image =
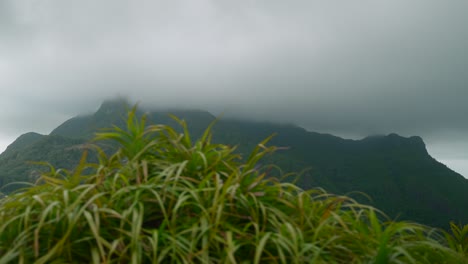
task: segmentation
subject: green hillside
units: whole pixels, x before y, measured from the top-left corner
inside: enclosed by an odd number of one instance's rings
[[[238,147],[236,153],[249,154],[256,144],[272,134],[277,134],[270,143],[280,147],[278,151],[264,160],[263,165],[273,163],[281,167],[284,172],[298,172],[307,169],[297,180],[297,184],[304,189],[320,187],[332,193],[349,195],[359,201],[373,205],[387,213],[393,219],[412,220],[434,226],[447,228],[449,221],[468,223],[468,196],[468,180],[439,163],[428,154],[422,139],[418,137],[405,138],[394,134],[370,137],[360,140],[347,140],[332,135],[310,132],[297,126],[221,119],[213,126],[213,141]],[[122,127],[129,107],[125,100],[105,101],[95,114],[72,118],[58,127],[48,136],[32,135],[19,137],[0,157],[0,184],[5,185],[14,181],[32,181],[37,177],[39,166],[26,163],[30,161],[46,161],[58,167],[73,168],[86,145],[97,130],[115,125]],[[167,124],[176,128],[176,122],[167,114],[171,113],[187,122],[188,127],[196,139],[216,117],[206,111],[146,111],[148,124]],[[8,193],[21,185],[9,185],[1,190]],[[268,172],[271,177],[280,175],[275,169]],[[292,181],[296,179],[291,177],[284,180]],[[144,111],[136,113],[140,116]]]
[[[425,263],[468,263],[468,226],[451,225],[451,232],[402,221],[390,221],[375,208],[357,203],[345,196],[336,196],[319,189],[304,190],[293,184],[266,177],[270,168],[261,165],[262,158],[278,149],[266,140],[259,142],[247,158],[241,159],[232,146],[213,143],[209,128],[198,140],[191,137],[184,120],[180,122],[183,134],[166,125],[147,125],[131,112],[126,126],[97,134],[96,141],[114,145],[117,150],[108,155],[97,147],[100,161],[88,163],[84,154],[74,171],[54,169],[40,176],[38,184],[0,199],[0,263],[249,263]]]
[[[41,136],[34,140],[30,141],[28,145],[21,146],[21,143],[26,143],[23,136],[13,143],[5,152],[0,155],[0,186],[3,186],[1,191],[6,193],[24,187],[23,183],[20,184],[15,182],[28,182],[32,183],[36,181],[42,172],[47,171],[47,166],[36,164],[33,162],[47,162],[54,166],[62,168],[66,168],[70,169],[75,167],[86,146],[87,140],[81,139],[73,139],[51,134],[50,136]]]

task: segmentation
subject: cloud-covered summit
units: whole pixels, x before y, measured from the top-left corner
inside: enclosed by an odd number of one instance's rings
[[[432,0],[296,1],[261,0],[257,1],[198,0],[150,1],[101,0],[57,1],[6,0],[0,2],[0,121],[3,125],[0,136],[11,137],[30,130],[48,132],[65,119],[83,111],[93,111],[103,99],[120,94],[130,96],[132,100],[162,107],[199,108],[232,116],[296,123],[308,129],[358,137],[376,133],[397,133],[427,137],[440,146],[460,145],[442,141],[449,137],[467,145],[468,124],[465,120],[468,94],[468,54],[465,50],[468,45],[468,2],[455,0],[440,1]]]

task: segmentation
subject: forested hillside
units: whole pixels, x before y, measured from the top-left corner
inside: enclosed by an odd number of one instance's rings
[[[217,121],[213,128],[213,141],[238,147],[236,151],[241,154],[249,153],[257,144],[270,135],[275,134],[270,144],[280,147],[277,152],[267,157],[263,162],[274,164],[280,167],[283,172],[302,172],[299,177],[291,176],[281,180],[290,181],[297,181],[298,185],[306,189],[320,187],[332,193],[349,195],[361,202],[368,203],[381,209],[392,218],[402,220],[412,220],[434,226],[447,227],[450,221],[468,223],[468,180],[435,160],[429,155],[421,138],[417,137],[405,138],[396,134],[369,137],[361,140],[349,140],[330,135],[307,131],[297,126],[237,120],[222,119]],[[104,102],[97,112],[91,115],[75,117],[65,122],[47,135],[29,133],[18,138],[0,157],[0,184],[3,192],[10,192],[22,186],[11,182],[33,182],[46,167],[27,163],[31,161],[46,161],[57,167],[71,169],[75,166],[84,149],[88,149],[90,153],[89,158],[93,159],[93,150],[89,144],[95,132],[112,125],[123,126],[129,105],[124,101],[119,100]],[[179,118],[185,120],[194,138],[199,137],[206,127],[217,118],[205,111],[187,111],[183,110],[161,111],[147,111],[139,110],[138,114],[148,113],[146,122],[154,124],[162,123],[177,127],[177,123],[168,114],[173,114]],[[271,177],[282,176],[275,168],[268,173]]]

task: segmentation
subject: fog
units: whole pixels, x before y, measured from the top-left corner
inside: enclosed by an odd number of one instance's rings
[[[205,109],[215,114],[225,112],[224,116],[293,123],[314,131],[332,133],[343,137],[358,138],[373,134],[397,133],[405,136],[418,135],[423,137],[431,154],[468,177],[468,151],[468,125],[466,121],[468,90],[468,54],[465,50],[468,45],[468,1],[435,0],[291,1],[260,0],[256,1],[199,0],[149,1],[100,0],[61,1],[5,0],[0,2],[0,140],[3,149],[21,133],[34,131],[46,134],[66,119],[78,114],[96,110],[103,99],[127,95],[132,101],[157,107]]]

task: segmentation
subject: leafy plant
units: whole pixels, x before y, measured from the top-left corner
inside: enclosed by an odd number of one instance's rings
[[[456,223],[451,222],[450,225],[450,229],[451,233],[447,232],[445,232],[445,236],[448,243],[449,247],[458,252],[465,255],[466,256],[468,256],[468,225],[463,225],[465,226],[454,224]]]
[[[117,128],[97,135],[96,140],[113,140],[121,146],[115,154],[108,155],[97,146],[99,163],[87,163],[85,153],[75,171],[51,168],[49,173],[42,175],[37,185],[9,195],[0,200],[0,263],[16,262],[21,263],[283,263],[462,263],[467,261],[460,251],[444,246],[445,240],[440,233],[418,224],[388,221],[384,215],[374,208],[362,205],[347,197],[331,195],[320,189],[303,190],[291,183],[283,183],[267,176],[265,168],[259,168],[258,163],[264,156],[275,151],[275,147],[266,146],[269,138],[258,144],[246,161],[242,162],[234,147],[211,143],[210,126],[198,140],[192,140],[184,121],[175,119],[182,127],[183,134],[165,125],[146,125],[144,119],[138,120],[134,110],[129,113],[126,130]]]

